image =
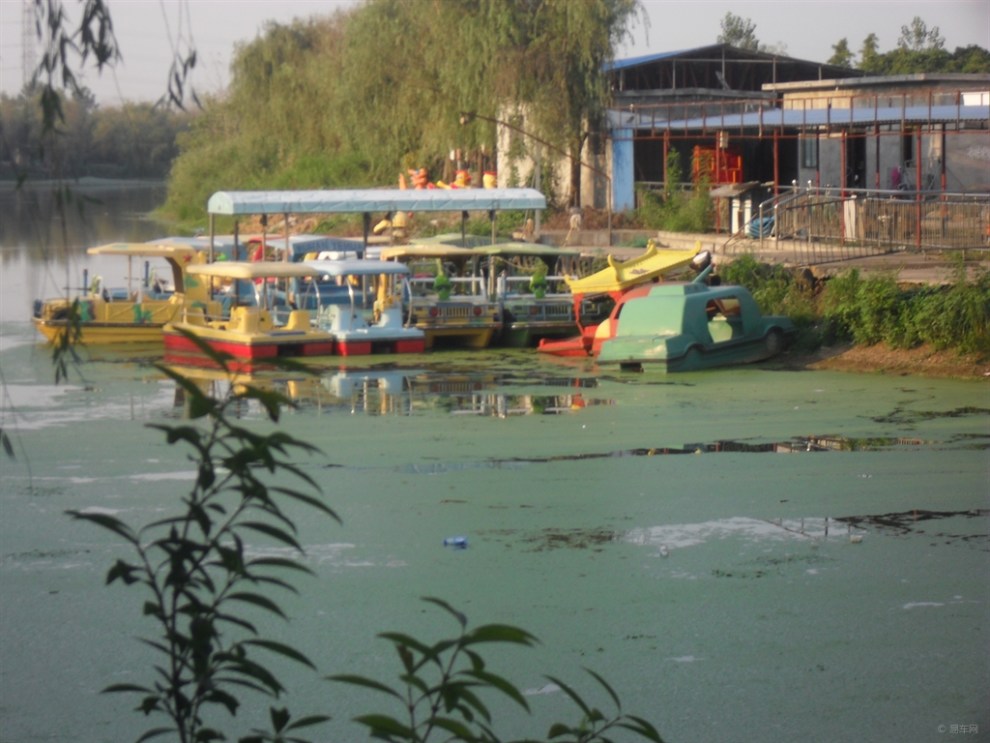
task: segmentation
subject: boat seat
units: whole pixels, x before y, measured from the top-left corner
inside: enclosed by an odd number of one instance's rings
[[[183,319],[187,324],[204,326],[207,324],[204,309],[198,306],[192,306],[185,308],[183,315]]]
[[[259,327],[259,311],[254,308],[237,306],[232,309],[230,315],[230,329],[245,333],[254,333],[258,331]]]
[[[304,310],[292,310],[289,314],[287,321],[282,329],[287,330],[308,330],[311,326],[310,312]]]

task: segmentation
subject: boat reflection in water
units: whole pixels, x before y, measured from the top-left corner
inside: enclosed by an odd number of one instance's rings
[[[506,383],[498,374],[487,372],[456,372],[446,373],[420,368],[355,369],[343,368],[312,375],[288,374],[227,375],[217,370],[172,365],[170,369],[182,375],[198,386],[203,393],[215,399],[222,399],[233,391],[235,395],[248,386],[281,393],[299,409],[325,413],[340,412],[373,416],[396,415],[402,416],[436,414],[469,415],[504,418],[525,415],[557,415],[577,412],[586,407],[613,404],[613,400],[585,397],[585,391],[597,387],[597,381],[589,378],[564,378],[557,376],[540,381],[529,380],[526,393],[498,391]],[[248,417],[260,413],[260,403],[244,398],[236,412],[238,416]],[[184,390],[176,386],[175,407],[187,411]],[[546,394],[531,391],[534,384],[548,388]]]

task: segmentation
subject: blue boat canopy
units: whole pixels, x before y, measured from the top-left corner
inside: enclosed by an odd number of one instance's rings
[[[528,188],[466,189],[383,189],[353,189],[286,191],[224,191],[213,193],[208,202],[208,214],[213,215],[300,214],[396,212],[525,210],[546,208],[546,197],[537,190]]]

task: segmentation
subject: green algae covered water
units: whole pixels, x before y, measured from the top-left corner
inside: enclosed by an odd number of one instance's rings
[[[334,717],[313,739],[343,741],[365,739],[351,717],[390,710],[384,697],[323,681],[326,674],[359,673],[391,681],[400,669],[391,647],[375,634],[394,629],[432,640],[455,633],[455,623],[419,598],[439,596],[467,614],[470,623],[507,622],[526,628],[542,641],[535,649],[497,653],[487,661],[526,692],[532,714],[491,701],[503,737],[543,736],[554,719],[577,720],[573,705],[547,675],[572,684],[605,710],[610,704],[583,669],[592,669],[613,684],[627,712],[649,718],[669,741],[977,740],[990,734],[986,701],[990,680],[990,544],[987,519],[990,388],[987,383],[747,368],[680,375],[626,374],[541,358],[532,352],[440,353],[323,370],[318,380],[275,383],[300,403],[279,424],[322,451],[299,464],[320,482],[342,525],[298,511],[305,560],[317,576],[299,580],[299,596],[279,596],[290,618],[267,631],[309,653],[320,671],[283,670],[293,714],[326,713]],[[0,742],[133,740],[156,722],[133,712],[134,699],[98,693],[111,683],[148,681],[150,657],[136,638],[143,632],[138,591],[103,586],[106,569],[124,549],[97,528],[69,520],[65,509],[104,509],[136,525],[171,513],[193,477],[188,458],[146,424],[182,420],[185,404],[175,385],[148,363],[148,350],[88,354],[69,384],[54,387],[49,354],[24,323],[6,323],[0,347],[4,387],[3,429],[13,440],[16,458],[0,460]],[[262,720],[269,702],[256,699],[227,728],[234,737]],[[258,410],[244,406],[244,423],[267,428]],[[224,382],[204,377],[200,383],[222,392]]]

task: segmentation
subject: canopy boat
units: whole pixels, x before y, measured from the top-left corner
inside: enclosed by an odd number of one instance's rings
[[[542,340],[537,348],[540,352],[563,357],[596,355],[601,336],[608,334],[599,332],[599,324],[606,320],[617,302],[627,290],[637,286],[667,280],[684,272],[689,266],[698,273],[711,266],[711,254],[707,251],[659,249],[651,242],[642,254],[624,261],[619,261],[609,254],[606,267],[587,277],[564,277],[571,293],[579,335],[559,340]]]
[[[288,308],[283,321],[275,307],[276,281],[309,278],[319,276],[319,271],[304,263],[219,261],[188,267],[190,275],[229,285],[232,300],[229,316],[207,315],[200,307],[185,307],[180,318],[163,327],[166,363],[195,366],[214,366],[213,362],[188,335],[193,336],[212,350],[228,354],[233,358],[227,362],[231,372],[250,373],[271,364],[272,360],[280,358],[305,358],[331,356],[334,350],[334,337],[329,331],[314,326],[310,310]],[[240,282],[249,282],[256,287],[256,296],[246,295],[238,289]]]
[[[190,245],[135,243],[121,242],[90,248],[87,253],[93,256],[117,256],[127,259],[127,286],[118,288],[105,285],[98,275],[84,288],[85,294],[76,298],[63,297],[34,301],[33,324],[48,341],[54,342],[69,326],[73,304],[78,302],[77,314],[83,342],[90,344],[144,343],[161,341],[163,326],[177,318],[185,307],[196,307],[205,312],[219,313],[219,304],[211,299],[208,283],[188,273],[188,269],[205,261],[205,254]],[[171,280],[153,276],[146,270],[140,278],[134,275],[133,259],[163,259],[171,269]]]
[[[611,335],[601,341],[597,356],[599,364],[617,363],[624,369],[641,369],[643,364],[652,364],[668,372],[688,371],[728,365],[749,363],[769,358],[782,351],[795,332],[794,324],[784,316],[763,316],[749,291],[742,286],[722,285],[713,287],[701,282],[648,285],[632,288],[622,296],[610,315]]]
[[[576,327],[577,318],[571,293],[568,289],[565,277],[569,271],[575,270],[581,258],[580,251],[529,243],[508,242],[472,248],[483,257],[483,271],[487,278],[487,291],[500,305],[502,316],[502,329],[496,340],[497,345],[520,348],[533,346],[544,339],[560,338],[572,335]]]
[[[446,245],[407,245],[384,247],[381,254],[381,260],[399,262],[409,267],[411,274],[404,312],[407,325],[421,329],[425,334],[426,349],[446,344],[477,349],[486,348],[502,327],[501,308],[497,302],[489,298],[478,260],[482,255],[472,249]]]
[[[466,222],[470,211],[487,211],[491,225],[493,243],[496,230],[496,213],[501,210],[541,210],[546,208],[546,197],[537,190],[528,188],[406,189],[376,188],[272,191],[222,191],[212,194],[207,205],[210,241],[215,239],[217,218],[234,217],[234,240],[237,244],[239,218],[260,215],[264,224],[269,215],[283,215],[285,227],[283,245],[294,243],[289,231],[290,218],[311,215],[354,213],[363,214],[363,237],[357,244],[360,248],[360,257],[370,257],[373,214],[385,214],[389,218],[399,213],[412,214],[427,212],[453,212],[461,214],[461,237],[466,240]]]
[[[297,282],[297,302],[301,307],[317,307],[316,325],[332,334],[334,353],[343,356],[365,355],[375,353],[419,353],[425,351],[426,339],[423,329],[404,326],[402,299],[404,291],[408,291],[409,266],[401,263],[379,260],[344,259],[304,261],[304,265],[314,270],[316,275]]]

